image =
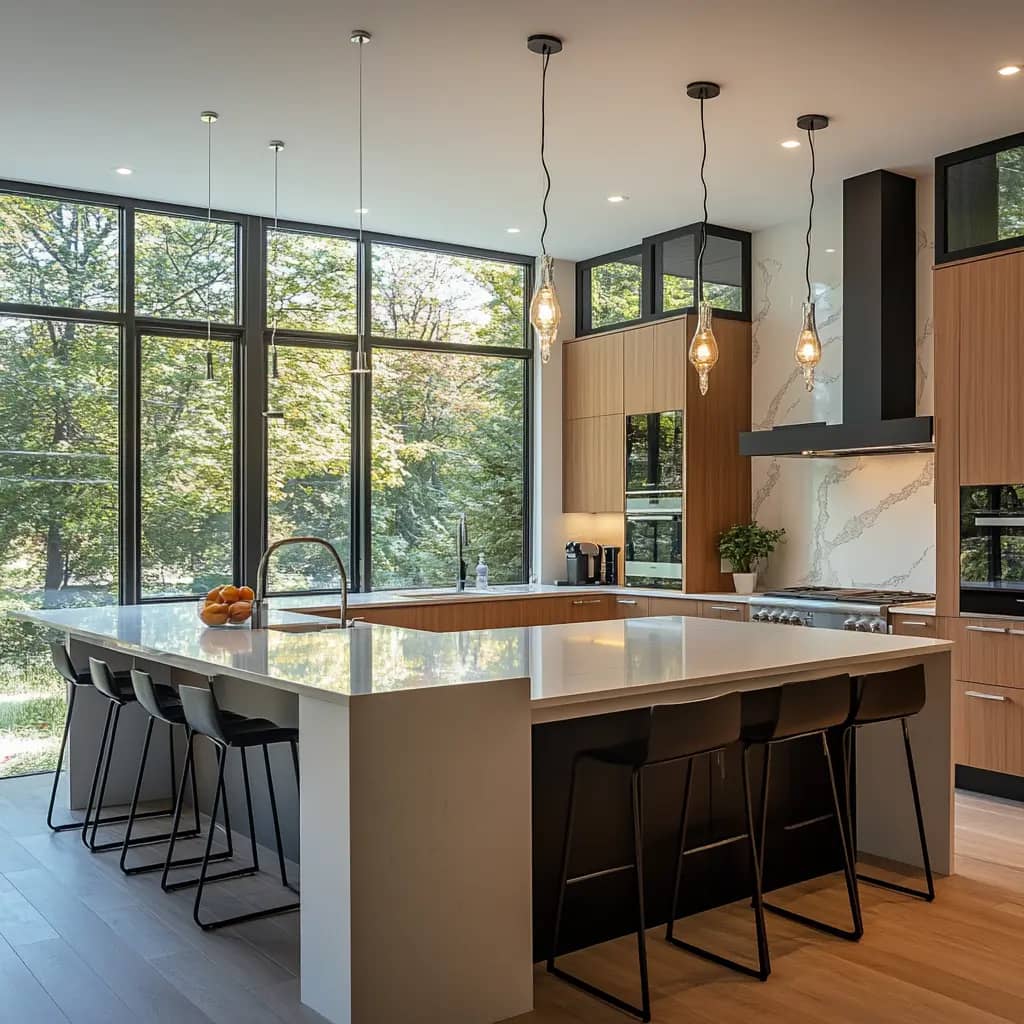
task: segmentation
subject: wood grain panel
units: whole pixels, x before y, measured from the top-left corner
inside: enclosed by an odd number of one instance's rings
[[[749,521],[751,500],[751,461],[739,455],[739,434],[751,428],[751,325],[747,322],[715,318],[714,327],[720,350],[719,362],[711,375],[710,389],[706,396],[700,396],[696,373],[686,365],[686,511],[684,574],[686,590],[693,592],[727,592],[731,587],[731,576],[721,571],[717,543],[718,534],[733,524]],[[688,317],[686,323],[692,326],[694,318]]]
[[[686,357],[689,340],[687,332],[688,319],[684,318],[658,323],[654,328],[654,347],[652,401],[652,411],[667,411],[685,408],[686,400],[686,369],[688,365]]]
[[[1024,384],[1024,253],[1015,253],[956,267],[958,300],[960,409],[960,483],[965,484],[992,484],[1024,481],[1024,441],[1018,425]]]
[[[591,339],[570,342],[563,346],[563,416],[570,419],[616,414],[621,415],[623,411],[623,334],[618,332]]]
[[[615,598],[614,602],[617,618],[624,618],[643,617],[649,615],[649,598],[640,596],[636,597],[626,597],[620,596]]]
[[[701,613],[700,601],[678,598],[670,598],[650,597],[649,602],[649,608],[648,612],[651,616],[676,615],[695,617],[699,617]]]
[[[927,638],[938,638],[939,634],[937,617],[917,615],[910,613],[901,613],[891,612],[889,617],[893,629],[893,633],[897,635],[926,637]]]
[[[747,621],[748,606],[744,603],[723,601],[702,601],[700,605],[700,617],[726,620],[738,622]]]
[[[566,421],[563,427],[563,512],[624,512],[624,418],[620,415],[609,415]]]
[[[959,266],[936,269],[933,274],[934,372],[935,493],[936,511],[936,611],[939,616],[956,616],[959,612],[959,487],[960,483],[959,418],[960,389],[959,384],[960,334],[959,327],[960,275],[964,272]]]
[[[956,680],[953,684],[953,749],[955,763],[1019,776],[1024,775],[1024,693],[1019,689]]]
[[[654,400],[655,354],[655,329],[652,325],[623,332],[623,410],[626,415],[656,411]]]
[[[1020,624],[1004,619],[958,618],[950,621],[953,637],[957,644],[956,659],[957,677],[962,680],[995,685],[1024,688],[1024,627]]]

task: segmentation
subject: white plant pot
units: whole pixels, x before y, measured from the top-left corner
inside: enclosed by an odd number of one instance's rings
[[[738,594],[750,594],[755,591],[757,579],[757,571],[750,573],[732,573],[735,591]]]

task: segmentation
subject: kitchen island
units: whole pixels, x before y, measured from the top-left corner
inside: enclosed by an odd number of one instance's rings
[[[210,681],[223,707],[297,723],[300,727],[301,997],[331,1022],[495,1022],[531,1009],[537,940],[534,917],[542,915],[546,894],[535,892],[537,851],[550,844],[548,819],[538,818],[538,797],[558,790],[560,779],[535,778],[538,747],[558,753],[562,733],[621,711],[806,680],[841,672],[857,674],[922,663],[927,677],[928,705],[913,724],[921,792],[934,868],[948,874],[952,861],[952,765],[950,753],[950,645],[941,641],[672,616],[439,634],[366,623],[338,630],[318,616],[277,610],[264,630],[202,630],[191,603],[18,613],[66,634],[76,662],[99,650],[115,668],[134,663],[171,682]],[[859,736],[856,787],[859,850],[909,864],[920,862],[913,819],[894,780],[903,777],[902,745],[883,728]],[[77,785],[72,734],[72,804]]]

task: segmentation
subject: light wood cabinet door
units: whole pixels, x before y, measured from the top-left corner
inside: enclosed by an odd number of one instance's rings
[[[649,615],[649,598],[640,596],[634,597],[617,596],[614,602],[617,618],[623,618],[644,617]]]
[[[748,606],[741,602],[717,601],[702,601],[701,606],[701,617],[733,621],[747,621]]]
[[[890,619],[893,633],[897,635],[914,636],[929,638],[938,638],[938,618],[934,616],[917,615],[907,612],[890,612]]]
[[[648,613],[653,616],[676,615],[694,617],[700,617],[700,601],[680,598],[670,598],[650,597]]]
[[[1024,432],[1020,428],[1022,396],[1024,392],[1024,253],[1011,253],[967,263],[957,268],[959,303],[960,485],[1012,483],[1024,480]]]
[[[624,512],[624,421],[622,415],[610,415],[565,421],[563,431],[563,512]]]
[[[954,680],[953,685],[952,727],[954,759],[955,763],[1020,776],[1024,775],[1024,690]]]
[[[1024,627],[1011,620],[1002,619],[958,618],[950,621],[956,646],[955,658],[957,678],[967,681],[1024,689]]]
[[[565,344],[563,348],[563,416],[568,419],[623,414],[623,336],[620,332]]]
[[[688,343],[686,318],[655,324],[652,395],[653,411],[659,412],[685,408],[686,386],[685,376]]]
[[[655,326],[649,326],[624,332],[623,337],[623,410],[626,415],[657,411],[654,401],[655,351]]]

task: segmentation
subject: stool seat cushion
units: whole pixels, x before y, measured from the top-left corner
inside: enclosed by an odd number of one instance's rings
[[[917,714],[923,709],[926,699],[925,667],[919,664],[895,670],[880,672],[859,677],[855,681],[853,704],[848,725],[859,725],[893,720]]]
[[[238,717],[233,720],[221,711],[221,721],[223,733],[230,746],[245,747],[284,742],[294,741],[298,739],[298,728],[282,727],[267,719]]]
[[[849,675],[843,674],[821,679],[793,683],[765,690],[745,692],[743,696],[742,739],[747,743],[765,743],[785,740],[846,724],[850,714],[852,695],[852,684]]]

